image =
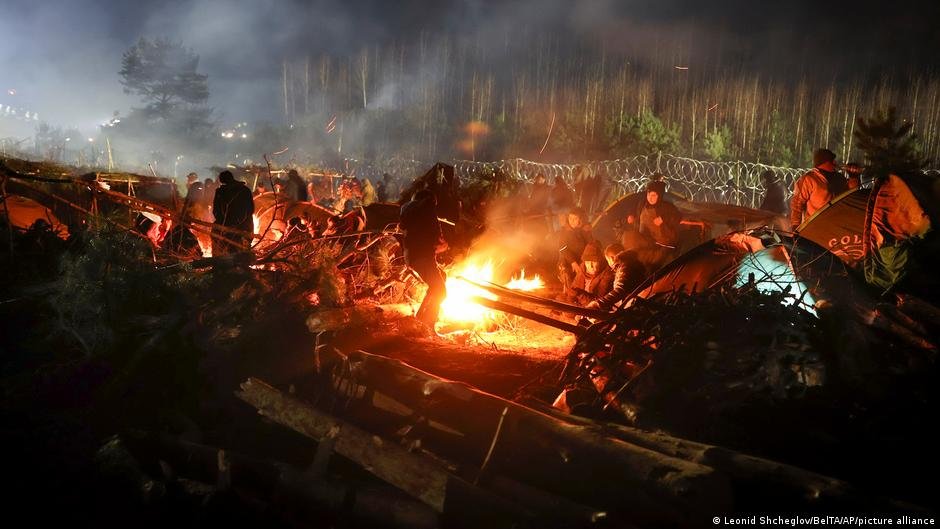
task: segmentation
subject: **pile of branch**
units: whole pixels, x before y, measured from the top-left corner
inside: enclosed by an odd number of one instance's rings
[[[662,427],[694,417],[703,422],[711,421],[726,408],[748,402],[797,399],[826,381],[826,366],[819,345],[822,340],[818,318],[789,303],[789,292],[762,293],[752,289],[717,288],[695,295],[678,293],[637,300],[633,306],[597,323],[582,335],[570,353],[561,380],[565,390],[556,403],[563,409],[585,413],[611,411],[618,414],[630,424],[650,424]]]

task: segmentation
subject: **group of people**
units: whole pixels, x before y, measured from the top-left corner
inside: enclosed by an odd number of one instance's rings
[[[530,224],[548,232],[547,242],[556,249],[558,276],[561,287],[561,300],[606,311],[623,300],[652,273],[679,255],[679,237],[681,225],[702,223],[683,219],[679,209],[667,199],[666,186],[662,175],[654,175],[646,185],[642,198],[619,222],[621,242],[604,246],[591,235],[590,214],[577,204],[584,203],[584,192],[577,193],[559,177],[550,186],[543,175],[539,174],[534,178],[523,214],[527,220],[540,219]],[[862,167],[854,162],[839,166],[833,151],[820,148],[813,153],[813,168],[796,181],[788,208],[784,189],[771,170],[761,176],[765,192],[760,208],[788,217],[793,231],[820,208],[845,191],[860,186]],[[444,276],[435,260],[436,243],[440,238],[440,225],[435,218],[433,193],[419,192],[401,211],[401,226],[406,234],[406,254],[411,254],[408,263],[430,287],[418,316],[431,325],[437,318],[437,307],[445,297]],[[587,201],[595,208],[592,191]],[[414,246],[408,249],[409,233]]]
[[[212,248],[212,255],[216,256],[249,249],[252,239],[255,199],[272,192],[282,195],[291,202],[312,202],[332,211],[336,214],[315,232],[319,235],[329,235],[364,229],[365,221],[363,207],[378,201],[395,200],[401,184],[389,174],[384,174],[378,186],[373,186],[369,180],[343,176],[338,185],[334,186],[333,176],[323,174],[319,180],[313,174],[304,179],[296,169],[291,169],[282,177],[256,179],[254,190],[249,189],[248,184],[238,180],[230,170],[221,171],[216,179],[207,178],[202,182],[196,173],[189,173],[186,178],[186,192],[182,211],[187,219],[216,225],[210,236],[199,229],[193,233],[200,247],[204,249]],[[299,223],[293,222],[288,228]]]
[[[626,214],[621,223],[621,242],[603,247],[592,235],[589,219],[581,207],[572,207],[567,214],[564,225],[554,236],[558,257],[559,280],[562,286],[561,296],[564,301],[596,308],[608,309],[628,295],[646,276],[671,260],[678,254],[681,214],[676,206],[666,199],[666,187],[661,178],[654,178],[647,185],[640,201]]]
[[[681,225],[686,223],[677,207],[668,199],[663,175],[653,175],[640,197],[619,222],[620,242],[604,246],[592,236],[589,210],[597,207],[595,193],[587,188],[575,191],[559,177],[550,186],[540,173],[531,184],[523,213],[529,224],[547,232],[546,245],[555,249],[561,300],[593,308],[609,309],[624,298],[654,271],[678,256]],[[437,255],[447,245],[439,214],[459,220],[459,202],[456,216],[447,204],[440,204],[441,189],[420,185],[412,198],[401,207],[400,219],[406,263],[430,287],[417,316],[430,325],[437,321],[439,307],[446,295],[445,276],[437,262]],[[217,182],[210,179],[200,182],[195,174],[189,175],[186,208],[189,216],[218,225],[212,235],[213,255],[219,255],[248,248],[251,241],[254,208],[252,192],[228,170],[220,172]],[[790,226],[794,229],[839,194],[860,184],[861,167],[856,164],[839,165],[832,150],[818,149],[813,154],[813,168],[796,181],[788,209],[782,186],[771,171],[761,175],[766,192],[759,208],[789,216]],[[339,220],[351,215],[372,202],[394,200],[398,184],[387,173],[376,187],[368,180],[345,178],[334,192],[331,182],[329,196],[318,190],[314,180],[305,181],[296,170],[289,170],[285,179],[275,179],[273,191],[285,194],[292,200],[318,202],[334,210]],[[443,175],[438,187],[448,183]],[[354,229],[362,229],[361,222]]]
[[[345,213],[358,206],[367,206],[373,203],[396,200],[401,183],[386,172],[377,185],[373,185],[370,179],[326,174],[309,174],[305,180],[296,169],[289,169],[283,179],[279,174],[270,180],[263,178],[257,180],[253,194],[258,196],[272,191],[284,195],[291,200],[299,202],[311,202],[334,210],[339,214]],[[337,185],[333,180],[339,180]]]

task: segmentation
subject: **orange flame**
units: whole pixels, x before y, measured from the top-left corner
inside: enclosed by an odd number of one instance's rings
[[[477,283],[493,283],[496,267],[491,259],[481,263],[476,260],[470,259],[459,266],[451,269],[446,283],[447,295],[441,306],[440,318],[444,321],[481,324],[494,317],[494,312],[471,301],[472,297],[477,296],[489,299],[497,299],[494,295],[487,291],[459,279],[463,277]],[[536,290],[545,287],[544,281],[537,275],[531,278],[526,278],[524,268],[517,277],[513,277],[505,286],[510,289],[526,291]]]

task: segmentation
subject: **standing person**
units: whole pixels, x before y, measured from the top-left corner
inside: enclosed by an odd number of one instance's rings
[[[820,148],[813,152],[813,160],[814,168],[800,177],[794,184],[794,188],[790,206],[790,221],[791,227],[794,231],[807,219],[831,200],[848,189],[848,184],[845,177],[837,171],[836,156],[833,152],[827,149]]]
[[[403,243],[404,253],[407,264],[428,286],[427,292],[415,316],[433,330],[439,316],[440,306],[446,296],[446,275],[437,264],[436,255],[443,245],[443,238],[438,218],[436,197],[431,191],[424,189],[416,193],[411,201],[402,206],[400,216],[400,227],[405,231]]]
[[[681,223],[681,214],[675,205],[665,200],[665,181],[653,180],[646,185],[646,196],[637,213],[627,217],[627,224],[636,226],[637,230],[644,235],[653,243],[656,255],[652,260],[653,267],[657,268],[669,262],[678,252],[678,243],[679,227]]]
[[[391,175],[388,173],[384,173],[382,179],[376,188],[376,197],[379,202],[389,202],[394,195],[395,190]]]
[[[213,238],[213,256],[247,250],[252,239],[254,206],[251,192],[245,184],[236,180],[230,171],[226,170],[219,174],[220,187],[216,190],[213,202],[213,212],[215,220],[215,224],[240,230],[244,233],[238,233],[227,230],[212,230],[228,239],[234,241],[237,245],[222,240],[216,237]]]
[[[207,178],[204,180],[202,197],[206,210],[211,212],[214,202],[215,193],[219,186],[218,182],[211,178]]]
[[[286,187],[289,197],[293,200],[301,202],[304,202],[308,200],[307,192],[307,188],[296,169],[290,169],[287,175],[287,183]]]
[[[377,194],[376,190],[369,179],[367,178],[363,180],[362,187],[362,206],[368,206],[377,201]]]
[[[775,173],[771,170],[766,170],[761,175],[762,184],[765,189],[765,194],[760,204],[759,209],[776,213],[780,215],[786,214],[786,208],[784,192],[782,185],[777,181]]]

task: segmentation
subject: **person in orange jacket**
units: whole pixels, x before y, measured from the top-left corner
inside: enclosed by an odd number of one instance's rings
[[[791,227],[794,231],[807,219],[831,200],[848,189],[846,178],[837,170],[835,153],[827,149],[820,148],[813,152],[814,168],[800,177],[794,184],[794,188],[790,206],[790,221]]]

